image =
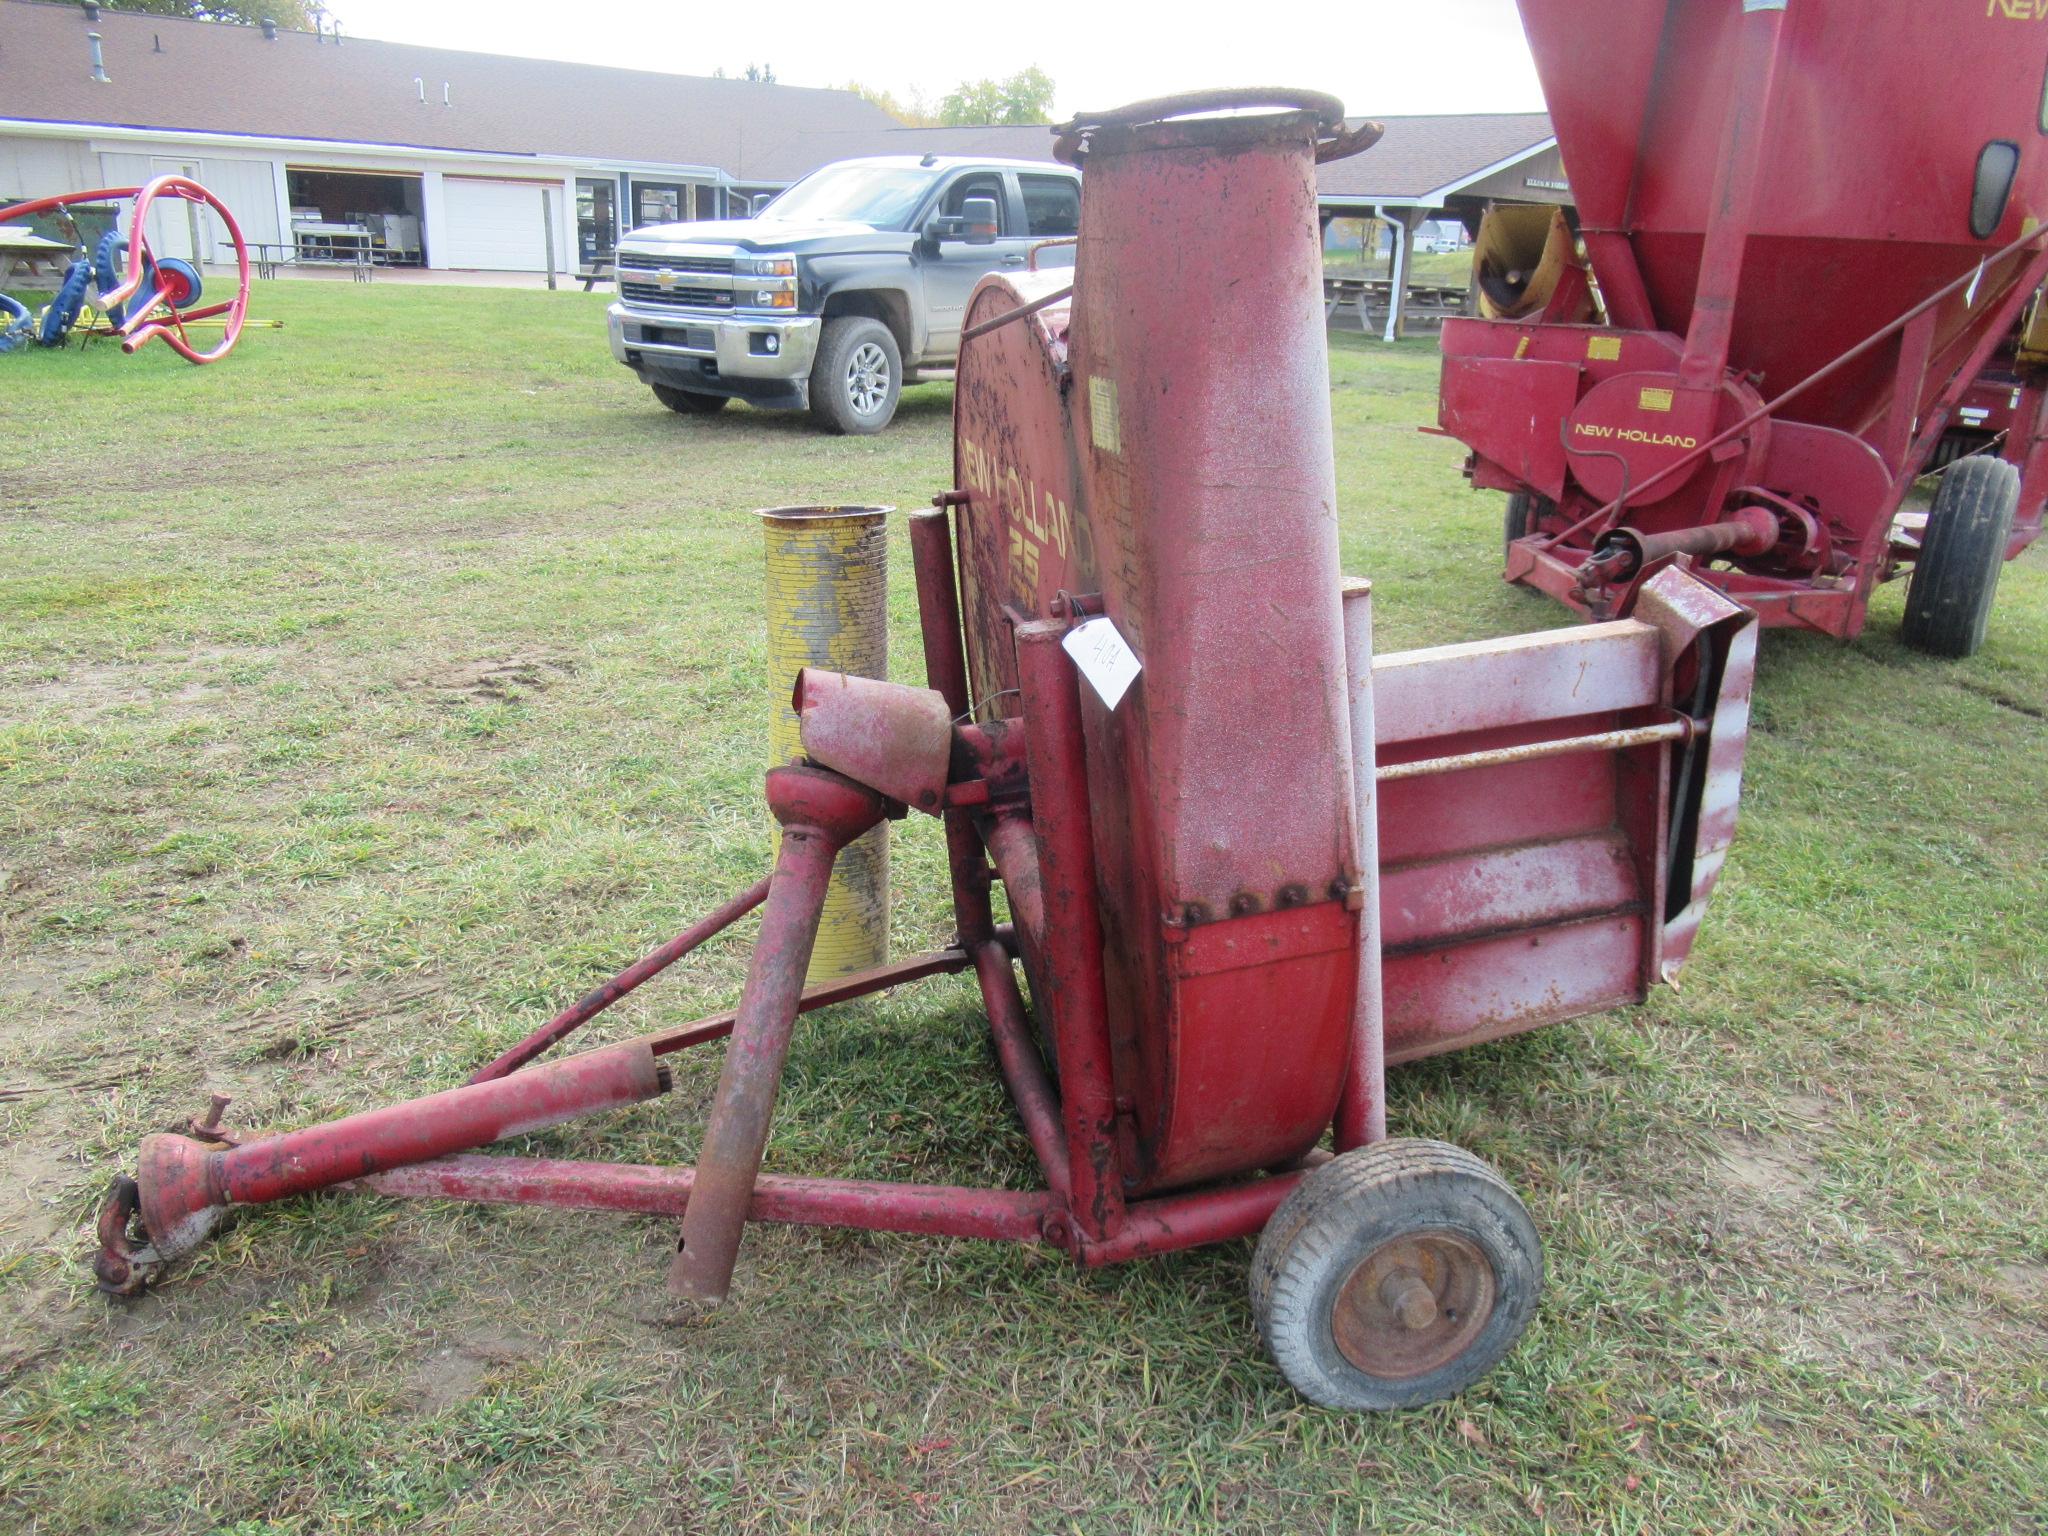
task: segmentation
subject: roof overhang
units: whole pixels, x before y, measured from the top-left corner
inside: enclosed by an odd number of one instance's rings
[[[678,174],[728,182],[731,178],[717,166],[609,160],[575,155],[467,149],[438,146],[244,134],[165,127],[25,119],[0,117],[0,133],[34,138],[77,139],[115,143],[170,143],[208,145],[270,153],[316,152],[386,156],[435,162],[488,162],[522,166],[548,165],[573,169]]]
[[[1442,206],[1446,200],[1464,189],[1557,147],[1558,139],[1552,135],[1440,187],[1420,193],[1318,194],[1318,205],[1324,207],[1363,207],[1432,208]]]

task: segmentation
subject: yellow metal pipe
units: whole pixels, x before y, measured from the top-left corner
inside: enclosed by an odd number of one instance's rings
[[[887,674],[886,516],[894,508],[871,506],[811,506],[763,509],[769,680],[771,694],[770,765],[784,764],[802,755],[798,719],[790,701],[797,672],[808,665],[880,680]],[[833,869],[806,983],[826,982],[880,965],[888,958],[889,826],[885,821],[843,849]]]

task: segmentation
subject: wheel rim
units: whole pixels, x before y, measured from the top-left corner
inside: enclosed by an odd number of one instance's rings
[[[876,342],[866,342],[855,349],[847,364],[846,379],[849,400],[855,412],[865,415],[878,411],[886,402],[890,386],[891,370],[887,356]]]
[[[1463,1235],[1444,1228],[1409,1233],[1384,1243],[1360,1261],[1339,1287],[1332,1313],[1332,1331],[1337,1348],[1352,1365],[1378,1379],[1407,1379],[1432,1373],[1457,1359],[1477,1338],[1494,1312],[1498,1289],[1493,1267],[1479,1248]]]

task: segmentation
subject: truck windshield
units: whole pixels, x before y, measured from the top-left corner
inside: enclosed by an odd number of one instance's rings
[[[881,228],[898,228],[907,220],[931,184],[935,172],[914,168],[867,166],[828,167],[804,179],[775,198],[757,217],[764,220],[784,222],[853,221]]]

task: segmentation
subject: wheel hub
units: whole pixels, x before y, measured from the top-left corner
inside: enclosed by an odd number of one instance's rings
[[[1493,1314],[1497,1293],[1496,1276],[1480,1248],[1462,1235],[1443,1228],[1410,1233],[1384,1243],[1361,1260],[1341,1284],[1331,1318],[1336,1347],[1358,1369],[1385,1380],[1422,1376],[1447,1365],[1472,1344]]]
[[[857,348],[849,360],[847,372],[848,394],[854,409],[862,415],[872,414],[886,402],[890,379],[890,371],[887,357],[878,345],[868,341]]]

